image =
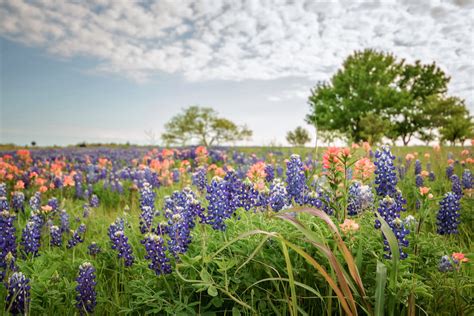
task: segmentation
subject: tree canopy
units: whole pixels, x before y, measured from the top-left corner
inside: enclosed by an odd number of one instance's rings
[[[170,121],[165,124],[165,133],[162,134],[162,139],[166,145],[179,145],[184,146],[193,143],[197,143],[201,145],[208,146],[217,145],[228,142],[232,142],[249,139],[252,135],[252,131],[244,125],[239,126],[228,119],[220,117],[216,111],[208,107],[190,106],[177,115],[173,117]]]
[[[394,141],[401,139],[405,145],[415,136],[427,141],[435,137],[438,127],[434,127],[432,113],[434,100],[447,100],[447,86],[450,79],[435,63],[429,64],[422,64],[419,60],[410,65],[404,59],[399,60],[391,54],[368,49],[363,51],[357,51],[347,57],[342,66],[328,82],[319,82],[312,91],[309,100],[311,110],[307,118],[307,122],[314,124],[319,132],[337,132],[356,142],[363,140],[378,142],[384,136]],[[463,102],[459,105],[467,110]],[[464,120],[465,126],[469,125]],[[448,124],[445,119],[443,123]]]
[[[307,130],[300,126],[299,126],[293,131],[288,131],[286,136],[287,142],[294,146],[303,146],[307,143],[311,141],[311,138]]]

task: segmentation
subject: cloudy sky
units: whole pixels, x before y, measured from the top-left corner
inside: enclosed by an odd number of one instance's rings
[[[452,77],[449,93],[465,98],[472,113],[474,108],[473,0],[437,1],[288,1],[239,1],[235,0],[167,1],[49,1],[0,0],[0,143],[12,142],[23,145],[35,139],[40,145],[77,143],[81,141],[126,142],[145,144],[150,140],[144,130],[152,131],[158,138],[163,129],[163,124],[182,108],[194,104],[213,107],[222,115],[240,123],[245,123],[255,132],[250,144],[285,144],[285,131],[304,124],[304,117],[310,111],[306,101],[311,89],[318,81],[329,79],[347,55],[357,49],[372,48],[389,51],[409,61],[419,59],[427,63],[435,61]]]

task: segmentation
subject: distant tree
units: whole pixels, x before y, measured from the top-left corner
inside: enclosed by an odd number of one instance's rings
[[[34,147],[36,146],[36,141],[31,141],[31,146]]]
[[[165,128],[166,132],[162,134],[162,138],[166,145],[176,144],[183,146],[195,142],[205,146],[211,146],[221,144],[227,142],[233,142],[248,139],[252,136],[252,131],[248,129],[245,125],[239,126],[233,122],[225,118],[219,117],[217,112],[211,108],[207,107],[191,106],[184,109],[182,113],[175,116],[165,124]]]
[[[311,141],[310,135],[309,134],[307,130],[300,126],[299,126],[293,131],[288,131],[286,137],[286,139],[291,145],[296,146],[303,146],[307,143]]]
[[[430,117],[432,119],[432,123],[440,126],[439,133],[441,137],[441,141],[447,141],[454,145],[458,141],[462,143],[469,138],[474,137],[474,128],[473,119],[470,115],[468,110],[465,105],[463,100],[453,97],[450,98],[440,99],[432,103],[432,113]]]
[[[423,65],[418,61],[413,64],[406,64],[404,60],[398,61],[393,55],[368,49],[363,51],[356,51],[345,60],[341,69],[327,82],[321,82],[317,84],[309,98],[311,111],[307,118],[307,122],[315,125],[319,131],[336,131],[343,134],[349,139],[356,142],[379,135],[380,122],[385,122],[385,127],[384,135],[394,141],[400,137],[405,145],[410,141],[414,134],[423,129],[428,122],[425,118],[427,101],[430,96],[443,94],[446,90],[449,79],[435,64]],[[377,128],[367,127],[368,117],[377,118]]]

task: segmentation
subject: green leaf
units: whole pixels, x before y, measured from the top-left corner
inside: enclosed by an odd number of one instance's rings
[[[384,307],[385,289],[387,277],[387,268],[384,264],[379,261],[377,261],[376,276],[376,282],[375,305],[375,316],[383,316],[384,314]]]
[[[209,286],[207,291],[210,296],[215,297],[218,295],[218,292],[215,286],[211,285],[212,286]]]
[[[241,313],[239,309],[240,308],[234,307],[232,309],[232,316],[240,316],[241,314]]]

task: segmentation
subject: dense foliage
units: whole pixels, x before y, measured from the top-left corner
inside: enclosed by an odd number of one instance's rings
[[[26,150],[0,153],[0,270],[3,283],[0,289],[0,309],[7,314],[55,315],[88,314],[107,315],[156,313],[160,314],[305,315],[337,314],[402,315],[467,315],[474,312],[472,254],[473,200],[472,153],[470,148],[454,148],[449,152],[444,148],[392,148],[385,146],[373,149],[366,143],[348,148],[328,148],[322,153],[300,149],[292,155],[286,148],[276,152],[265,149],[207,149],[203,147],[180,149],[118,148]]]
[[[420,61],[410,64],[403,60],[399,60],[392,54],[367,49],[363,51],[357,51],[347,57],[342,66],[328,82],[321,82],[317,84],[309,98],[310,113],[307,117],[308,122],[315,125],[321,132],[342,134],[346,139],[357,141],[365,140],[372,143],[380,141],[384,135],[392,141],[401,140],[406,146],[415,136],[427,142],[439,137],[441,141],[463,141],[473,136],[473,121],[462,99],[447,96],[447,86],[450,79],[435,63],[423,65]]]

